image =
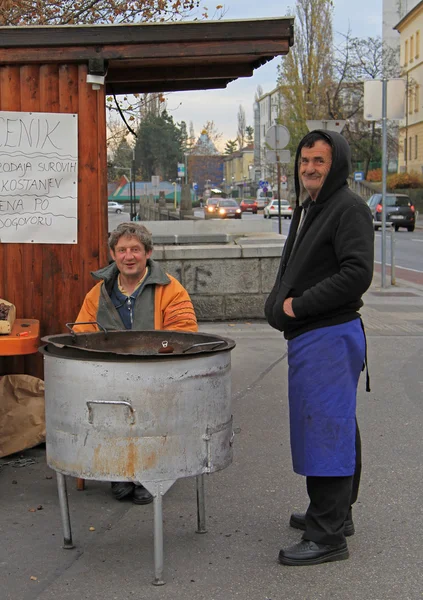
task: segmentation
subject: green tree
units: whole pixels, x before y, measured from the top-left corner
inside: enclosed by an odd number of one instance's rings
[[[230,155],[236,152],[237,150],[237,141],[235,140],[228,140],[226,143],[226,144],[224,152],[225,155]]]
[[[143,180],[150,180],[152,175],[158,175],[164,180],[172,180],[176,178],[177,174],[177,163],[182,162],[184,158],[183,149],[183,137],[180,126],[175,124],[172,117],[166,112],[159,116],[152,114],[148,115],[141,123],[138,129],[135,150],[135,159],[136,167],[141,173]]]
[[[254,141],[254,127],[250,126],[247,126],[246,129],[246,140],[248,145],[252,144]]]
[[[123,137],[116,150],[111,160],[109,160],[109,180],[118,180],[122,175],[126,175],[130,179],[132,165],[133,149],[128,142],[125,137]]]

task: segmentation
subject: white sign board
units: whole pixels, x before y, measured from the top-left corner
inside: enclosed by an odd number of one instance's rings
[[[279,163],[285,164],[290,162],[290,151],[288,150],[279,150],[278,154],[275,151],[271,150],[266,150],[265,157],[266,163],[271,164],[277,164],[277,157],[279,157]]]
[[[0,111],[0,242],[5,243],[42,243],[77,244],[77,203],[78,155],[77,115],[60,113],[35,113]]]
[[[310,132],[317,130],[322,130],[333,131],[339,133],[341,133],[346,123],[346,120],[307,120],[306,124]]]
[[[405,104],[406,80],[399,78],[395,79],[391,79],[387,81],[387,111],[386,118],[393,120],[399,120],[405,118]],[[365,120],[374,121],[382,119],[382,80],[369,80],[364,82],[364,103],[363,112]]]
[[[289,130],[285,126],[281,125],[274,125],[267,129],[265,137],[265,141],[268,149],[277,151],[283,149],[289,143],[290,137]]]

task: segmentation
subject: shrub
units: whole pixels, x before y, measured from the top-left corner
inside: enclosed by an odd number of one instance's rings
[[[369,170],[366,177],[366,180],[370,182],[381,182],[382,180],[382,169],[378,168],[380,169],[377,169]]]
[[[415,172],[408,173],[400,173],[391,175],[387,179],[387,187],[391,190],[400,189],[419,188],[423,188],[423,177],[419,174]]]

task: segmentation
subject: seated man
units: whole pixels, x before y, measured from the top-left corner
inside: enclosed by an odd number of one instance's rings
[[[108,266],[93,273],[93,276],[101,281],[94,286],[86,296],[76,321],[81,322],[96,321],[107,330],[131,329],[136,330],[177,330],[194,332],[198,330],[197,322],[193,306],[187,291],[174,277],[165,273],[158,263],[150,258],[153,250],[152,236],[145,226],[137,223],[122,223],[110,234],[109,241],[110,254],[114,261]],[[131,496],[135,504],[147,504],[153,501],[152,495],[141,485],[136,485],[131,482],[112,482],[112,493],[119,500]],[[75,325],[73,329],[77,332],[99,331],[97,325]]]

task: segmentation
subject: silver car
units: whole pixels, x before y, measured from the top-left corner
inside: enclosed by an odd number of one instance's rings
[[[116,202],[113,202],[109,201],[108,204],[108,212],[110,212],[119,214],[123,212],[124,211],[124,207],[123,205]]]
[[[264,218],[271,218],[274,216],[278,217],[279,199],[272,199],[269,203],[264,209]],[[291,219],[292,217],[293,210],[290,204],[287,200],[281,199],[280,202],[281,206],[281,210],[280,215],[287,219]]]

